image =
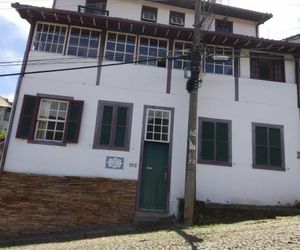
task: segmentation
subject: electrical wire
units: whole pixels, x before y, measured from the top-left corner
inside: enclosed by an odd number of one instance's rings
[[[136,60],[128,62],[111,63],[107,64],[96,65],[90,66],[74,67],[70,68],[66,68],[43,70],[27,72],[14,73],[2,74],[1,73],[0,77],[15,76],[25,75],[34,74],[44,73],[59,72],[64,71],[79,70],[83,69],[100,68],[112,66],[118,66],[122,65],[140,63],[154,61],[164,60],[177,58],[177,59],[185,57],[183,56],[179,56],[177,57],[160,57],[143,60]]]

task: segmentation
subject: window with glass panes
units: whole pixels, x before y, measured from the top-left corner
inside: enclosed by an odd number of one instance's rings
[[[104,101],[99,101],[98,108],[97,122],[96,127],[94,143],[94,148],[102,148],[122,150],[129,150],[130,130],[133,104],[125,103],[114,102]]]
[[[125,62],[130,62],[134,61],[135,47],[136,41],[136,37],[132,35],[117,33],[108,32],[107,37],[105,56],[106,61],[107,60]]]
[[[140,64],[141,64],[160,67],[166,67],[167,56],[168,52],[168,40],[162,39],[144,37],[140,37],[138,52],[138,59]],[[157,58],[162,58],[160,59]]]
[[[47,23],[38,23],[36,29],[35,35],[33,41],[33,50],[49,52],[58,53],[63,53],[63,50],[65,42],[67,29],[67,26],[49,24]]]
[[[98,55],[100,40],[101,33],[99,31],[88,29],[83,29],[75,27],[72,27],[70,33],[69,43],[68,45],[67,54],[70,55],[84,57],[96,58]]]
[[[253,134],[254,154],[254,167],[257,168],[281,170],[284,169],[283,142],[283,126],[270,125],[258,124],[253,124],[254,136]]]
[[[67,116],[68,106],[69,102],[65,101],[46,99],[41,99],[40,104],[37,120],[35,136],[35,139],[38,140],[52,141],[61,142],[63,141],[65,127]]]
[[[171,111],[155,109],[147,109],[147,122],[145,134],[145,140],[147,141],[151,141],[168,143],[170,138],[170,127]]]
[[[233,50],[229,48],[218,47],[212,46],[207,46],[206,49],[205,73],[210,73],[228,75],[233,75]],[[227,56],[229,60],[223,61],[225,60],[214,60],[214,56]]]
[[[198,160],[201,164],[202,161],[209,163],[224,163],[231,164],[231,122],[226,120],[199,118],[199,149]]]
[[[179,41],[175,41],[174,44],[174,53],[173,51],[174,57],[178,57],[184,55],[188,55],[192,46],[192,43],[183,42]],[[191,63],[191,61],[187,58],[174,58],[173,63],[173,67],[177,69],[190,69]]]

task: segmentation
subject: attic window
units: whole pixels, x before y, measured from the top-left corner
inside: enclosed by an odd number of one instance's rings
[[[185,14],[183,13],[178,12],[170,11],[170,23],[171,25],[184,26],[185,20]]]
[[[157,20],[157,8],[154,8],[146,6],[142,6],[142,15],[141,19],[144,21],[156,22]]]
[[[224,18],[224,20],[216,19],[215,22],[215,31],[220,32],[233,33],[233,22],[225,20]]]
[[[93,9],[97,9],[106,10],[107,0],[87,0],[86,3],[86,7],[90,8],[91,9],[86,12],[93,12],[92,8]]]

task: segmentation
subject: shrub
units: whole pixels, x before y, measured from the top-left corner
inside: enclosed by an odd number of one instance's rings
[[[0,131],[0,142],[5,140],[6,134],[6,132],[4,131]]]

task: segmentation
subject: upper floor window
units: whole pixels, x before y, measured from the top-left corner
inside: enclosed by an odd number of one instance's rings
[[[100,31],[88,29],[83,29],[75,27],[71,27],[70,35],[68,47],[67,54],[70,55],[85,57],[90,57],[95,58],[98,56],[98,52],[100,44]]]
[[[272,81],[285,82],[285,74],[284,57],[282,56],[273,55],[260,53],[251,53],[250,56],[250,73],[252,79],[268,80]]]
[[[66,38],[67,26],[60,25],[56,25],[45,23],[38,23],[36,29],[36,31],[33,42],[33,50],[43,51],[57,53],[63,53],[63,50]]]
[[[145,37],[140,37],[139,46],[139,52],[138,59],[140,64],[142,64],[160,67],[166,67],[166,62],[168,51],[168,40],[166,39],[151,38]]]
[[[176,12],[174,11],[170,11],[170,21],[169,21],[171,25],[184,26],[185,22],[185,13]]]
[[[187,55],[189,53],[192,46],[192,43],[185,42],[179,41],[175,41],[174,44],[174,53],[173,67],[177,69],[190,69],[191,62],[189,58],[175,58],[183,55]]]
[[[131,127],[132,115],[133,104],[127,103],[114,102],[106,101],[99,101],[98,107],[97,122],[95,131],[94,144],[94,148],[101,148],[119,150],[129,150],[130,138]]]
[[[205,72],[208,73],[220,74],[229,75],[233,75],[233,49],[220,47],[211,46],[207,46],[206,49],[206,53]],[[226,60],[218,60],[218,56],[226,58]]]
[[[215,31],[221,32],[232,33],[233,31],[233,22],[225,20],[216,19],[215,22]]]
[[[135,47],[136,41],[136,37],[132,35],[117,33],[108,32],[107,38],[105,55],[105,59],[115,61],[126,62],[130,62],[134,61]]]
[[[256,168],[266,169],[273,170],[284,170],[284,154],[283,131],[283,126],[274,125],[260,124],[253,123],[252,128],[253,126],[253,167]]]
[[[207,164],[226,165],[231,165],[231,121],[225,120],[214,119],[204,118],[199,118],[199,143],[198,162]]]
[[[157,20],[157,12],[158,12],[157,8],[150,7],[146,6],[142,6],[142,10],[141,19],[144,21],[156,22]]]

